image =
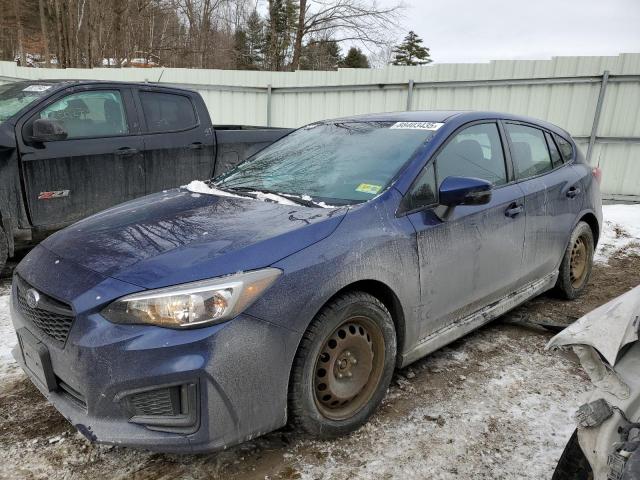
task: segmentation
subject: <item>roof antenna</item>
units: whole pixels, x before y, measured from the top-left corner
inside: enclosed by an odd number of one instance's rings
[[[155,82],[158,83],[159,83],[166,69],[163,68],[161,73],[157,81]]]

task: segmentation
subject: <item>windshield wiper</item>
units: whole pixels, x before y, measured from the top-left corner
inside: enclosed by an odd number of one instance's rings
[[[274,195],[293,202],[303,206],[314,208],[320,208],[320,206],[311,200],[307,200],[295,195],[283,193],[268,189],[251,187],[226,187],[228,191],[237,192],[257,192]]]

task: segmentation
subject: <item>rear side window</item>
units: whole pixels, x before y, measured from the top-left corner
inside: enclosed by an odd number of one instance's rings
[[[496,123],[485,123],[471,126],[457,133],[438,155],[436,159],[436,170],[439,185],[447,177],[454,176],[474,177],[490,181],[495,185],[501,185],[507,183],[507,175],[502,146]]]
[[[545,136],[551,157],[552,164],[554,168],[562,164],[563,160],[561,155],[552,137],[549,133],[545,132]]]
[[[153,133],[174,131],[179,130],[185,130],[196,126],[197,122],[193,105],[189,97],[182,95],[157,92],[139,92],[139,94],[148,131]]]
[[[535,128],[517,124],[511,124],[507,123],[505,126],[511,142],[511,153],[517,179],[522,179],[542,174],[553,169],[550,155],[543,131]]]
[[[554,135],[554,138],[565,162],[571,161],[573,158],[573,148],[571,144],[566,140],[558,135]]]
[[[64,97],[44,109],[39,114],[40,118],[54,119],[61,122],[68,134],[67,140],[80,138],[116,136],[128,134],[128,129],[123,102],[119,91],[99,90],[75,93]]]

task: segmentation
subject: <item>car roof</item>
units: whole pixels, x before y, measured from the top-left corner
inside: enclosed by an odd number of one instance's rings
[[[36,79],[32,80],[23,80],[14,83],[33,84],[50,84],[58,89],[59,88],[65,88],[71,86],[96,85],[115,85],[130,86],[147,87],[168,88],[174,90],[180,90],[188,92],[192,92],[194,91],[186,88],[173,86],[169,84],[162,84],[143,82],[130,82],[102,80],[85,80],[63,79]]]
[[[490,111],[456,110],[426,110],[422,111],[414,111],[392,112],[372,114],[368,114],[344,117],[328,121],[338,121],[347,122],[351,121],[410,122],[431,122],[446,123],[450,121],[454,121],[461,125],[468,122],[482,120],[500,119],[509,121],[524,122],[539,126],[564,136],[570,138],[570,134],[563,129],[555,125],[540,119],[531,117],[507,113]]]

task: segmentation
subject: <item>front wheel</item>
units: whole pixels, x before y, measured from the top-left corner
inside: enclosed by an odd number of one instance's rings
[[[592,270],[594,250],[594,240],[593,233],[589,225],[582,221],[577,224],[572,233],[560,267],[558,280],[556,286],[556,291],[563,297],[570,300],[579,296],[585,289]]]
[[[1,274],[5,266],[8,255],[8,240],[4,231],[0,226],[0,274]]]
[[[394,325],[389,311],[378,299],[364,292],[342,294],[323,308],[313,321],[304,335],[294,361],[290,382],[289,403],[292,422],[317,438],[331,438],[352,432],[365,423],[381,402],[389,385],[395,365],[396,353],[396,337]]]

